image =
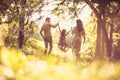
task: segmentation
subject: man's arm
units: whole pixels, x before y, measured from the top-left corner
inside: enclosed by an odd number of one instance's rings
[[[56,25],[52,25],[51,23],[51,27],[56,28],[58,26],[58,22]]]
[[[41,28],[40,33],[43,39],[44,39],[44,37],[42,33],[43,32],[43,28]]]

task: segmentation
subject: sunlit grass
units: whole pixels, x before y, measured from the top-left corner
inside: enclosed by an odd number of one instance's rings
[[[1,48],[0,49],[0,64],[1,62],[0,69],[0,80],[119,80],[120,78],[120,63],[116,63],[104,61],[101,61],[97,60],[90,63],[88,62],[81,61],[77,61],[73,59],[72,59],[67,58],[72,55],[69,55],[69,54],[61,52],[60,50],[56,51],[53,51],[51,55],[43,55],[43,54],[43,50],[42,49],[34,55],[26,55],[20,50],[16,50],[8,48],[3,47]],[[38,56],[35,56],[37,53],[42,55]],[[61,56],[60,57],[60,53],[61,53],[65,57]],[[59,53],[59,55],[57,55],[57,52]],[[70,51],[71,50],[67,51],[70,52]],[[65,56],[67,56],[66,58]]]

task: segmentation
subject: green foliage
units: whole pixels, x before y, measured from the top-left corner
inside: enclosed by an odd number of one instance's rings
[[[7,36],[7,30],[8,32],[7,28],[8,30],[7,25],[3,24],[4,25],[0,25],[0,46],[4,46],[4,41]]]
[[[120,60],[119,58],[120,56],[120,52],[119,54],[120,50],[120,34],[118,33],[114,33],[113,36],[113,59],[116,60]]]
[[[10,4],[8,0],[1,0],[0,3],[0,13],[5,14],[7,9],[9,8]]]
[[[5,34],[6,34],[4,41],[6,47],[7,46],[17,48],[18,48],[18,32],[19,34],[18,30],[19,32],[18,28],[18,24],[16,22],[12,22],[11,25],[10,23],[8,29],[6,25],[3,26],[6,27],[7,30],[5,32],[3,29],[2,33]],[[34,35],[38,35],[38,29],[37,25],[33,22],[33,23],[30,24],[30,23],[25,26],[24,33],[25,34],[24,37],[24,42],[23,40],[24,44],[25,44],[28,39],[34,37],[35,39],[39,39],[39,37]]]
[[[34,21],[29,21],[29,23],[25,26],[24,33],[26,40],[29,38],[32,38],[33,37],[35,38],[38,39],[38,36],[36,37],[33,36],[35,36],[36,33],[36,36],[39,32],[39,31],[38,27]]]
[[[44,44],[42,43],[41,45],[41,42],[33,38],[29,38],[26,42],[24,47],[23,48],[23,52],[24,50],[25,54],[29,55],[33,54],[32,55],[40,56],[43,55],[43,49],[44,51],[43,47],[40,46]]]
[[[1,24],[0,27],[0,33],[2,34],[2,38],[0,34],[0,40],[4,40],[5,37],[5,45],[10,47],[9,48],[1,47],[0,48],[0,79],[7,80],[45,80],[49,79],[54,80],[74,80],[72,79],[79,80],[119,80],[120,72],[120,63],[116,63],[103,61],[90,61],[93,57],[95,52],[96,38],[96,24],[97,20],[94,15],[92,16],[87,24],[85,24],[86,40],[85,44],[83,44],[81,52],[81,56],[82,60],[78,61],[72,60],[70,54],[72,54],[70,50],[65,53],[61,52],[56,46],[57,46],[55,43],[54,51],[51,55],[44,55],[44,45],[43,41],[39,41],[38,34],[40,37],[39,32],[39,30],[36,24],[31,22],[28,17],[35,11],[40,11],[41,13],[41,8],[44,6],[48,5],[49,1],[44,4],[44,0],[26,0],[25,11],[22,12],[19,0],[2,0],[0,4],[0,18],[4,18],[4,13],[7,14],[7,18],[8,22],[10,17],[13,21],[13,23],[9,24],[10,26],[8,30],[3,29],[1,32]],[[55,15],[59,16],[60,21],[67,21],[71,18],[71,22],[75,17],[74,12],[76,8],[73,5],[68,7],[69,3],[72,0],[67,0],[64,5],[59,5],[62,7],[58,7],[52,11]],[[21,13],[25,13],[26,16],[24,32],[25,34],[24,45],[22,49],[14,50],[19,47],[18,46],[18,25],[19,17]],[[116,38],[116,34],[113,34],[113,51],[115,59],[119,59],[120,53],[119,55],[120,49],[120,38],[119,40],[117,36]],[[114,32],[116,32],[118,36],[120,31],[119,24],[119,14],[113,19],[114,27]],[[119,8],[118,4],[110,3],[111,6],[107,6],[107,7],[106,11],[114,12],[115,11]],[[57,43],[59,36],[59,32],[55,31],[54,38],[53,40]],[[72,36],[70,35],[66,38],[68,38],[68,43],[70,44],[72,40]],[[96,3],[100,2],[97,0],[89,0],[96,4]],[[81,0],[74,0],[75,2],[76,3],[77,3]],[[110,17],[107,13],[105,13],[106,17]],[[16,27],[14,27],[14,24],[16,24]],[[60,57],[64,55],[66,57]],[[80,10],[76,11],[80,12],[81,8]],[[96,9],[99,11],[97,7]],[[109,30],[108,26],[107,29]],[[65,27],[67,27],[66,24]],[[10,2],[9,4],[7,3]],[[19,10],[18,8],[19,5]]]
[[[18,37],[17,36],[13,36],[9,35],[5,38],[4,42],[5,40],[5,45],[7,48],[7,46],[11,47],[15,47],[13,48],[18,47]]]
[[[26,61],[27,60],[25,55],[23,55],[25,54],[21,52],[10,48],[9,49],[4,47],[1,47],[0,50],[0,63],[9,68],[14,72],[18,71],[18,70],[24,66]]]

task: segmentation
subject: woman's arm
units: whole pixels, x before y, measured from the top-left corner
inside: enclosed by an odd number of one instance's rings
[[[81,33],[83,37],[84,41],[82,42],[85,43],[85,31],[81,31],[83,32]]]
[[[72,34],[75,34],[77,26],[76,28],[75,26],[72,30]]]
[[[72,30],[72,29],[68,31],[65,35],[68,35]]]

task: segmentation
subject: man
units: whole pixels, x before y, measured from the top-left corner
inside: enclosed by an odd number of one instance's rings
[[[54,25],[53,25],[50,23],[51,19],[50,18],[46,18],[46,20],[41,29],[40,32],[41,35],[44,40],[45,45],[45,49],[44,53],[46,54],[48,49],[48,43],[50,47],[48,53],[49,54],[50,54],[52,49],[52,39],[51,28],[56,28],[58,24]],[[42,34],[42,32],[43,32],[43,33]]]

